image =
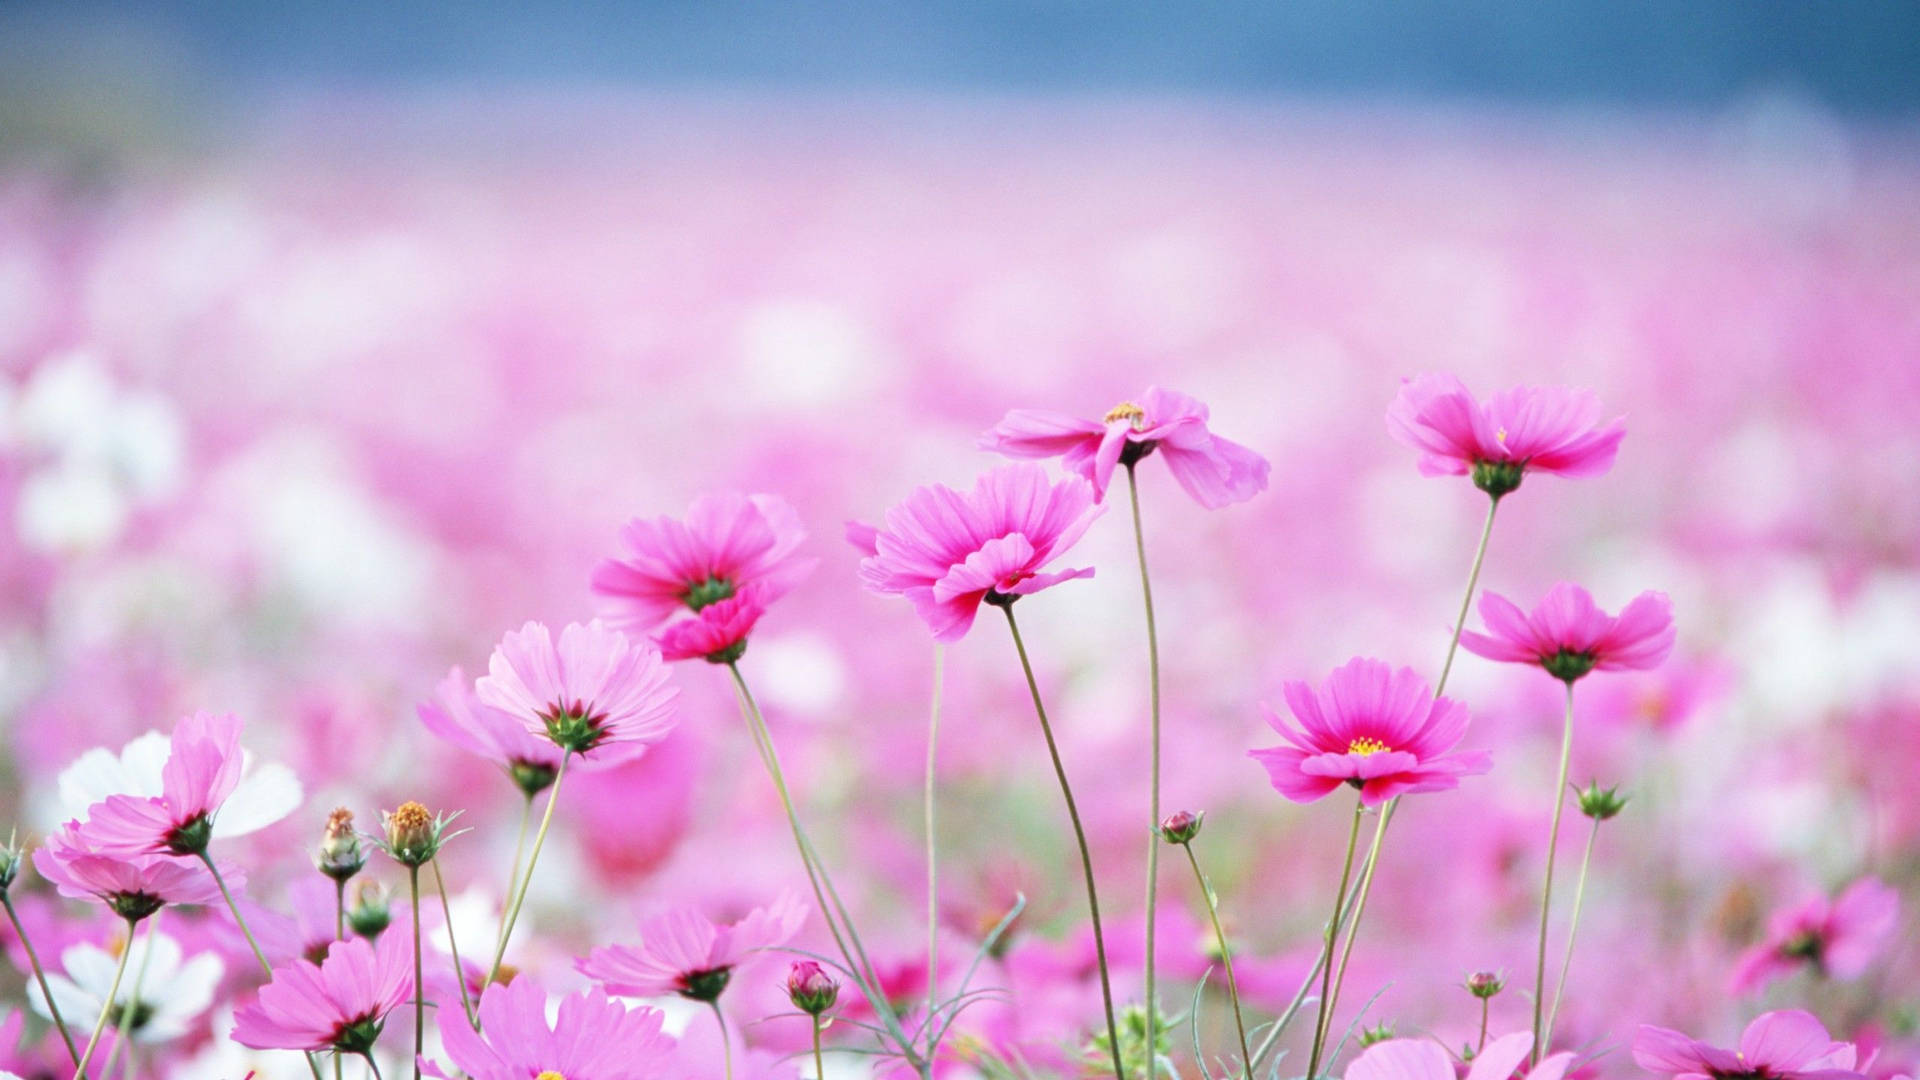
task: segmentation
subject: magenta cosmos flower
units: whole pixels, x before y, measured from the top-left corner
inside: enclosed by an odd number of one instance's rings
[[[638,996],[678,995],[703,1002],[715,1002],[726,987],[734,970],[747,960],[754,951],[779,946],[790,940],[803,924],[808,910],[791,895],[783,893],[770,907],[754,909],[735,923],[718,926],[692,907],[677,907],[646,921],[641,928],[642,941],[638,946],[605,946],[594,949],[588,957],[577,962],[578,970],[618,994]]]
[[[93,844],[84,827],[70,821],[33,854],[35,869],[69,899],[99,899],[120,917],[136,923],[169,904],[209,904],[219,902],[221,895],[218,885],[203,864],[162,854],[132,855],[105,853]],[[221,866],[221,872],[236,889],[244,883],[244,876],[237,867]]]
[[[1460,777],[1486,772],[1492,765],[1487,751],[1452,751],[1466,731],[1469,710],[1461,703],[1433,696],[1429,685],[1408,667],[1395,671],[1382,661],[1357,657],[1334,671],[1318,691],[1302,680],[1285,683],[1282,693],[1300,727],[1297,731],[1264,705],[1266,721],[1290,744],[1248,752],[1267,769],[1273,788],[1294,802],[1316,801],[1345,783],[1359,790],[1362,803],[1372,808],[1404,793],[1440,791],[1457,787]]]
[[[1624,417],[1601,423],[1601,405],[1590,391],[1567,388],[1520,386],[1498,392],[1483,405],[1452,375],[1427,374],[1404,381],[1386,416],[1389,432],[1399,441],[1421,452],[1419,468],[1423,476],[1471,475],[1475,484],[1496,499],[1518,488],[1525,474],[1534,471],[1572,477],[1599,476],[1610,469],[1624,434]]]
[[[1876,878],[1868,877],[1856,882],[1831,901],[1819,895],[1773,917],[1766,939],[1743,956],[1732,979],[1735,993],[1755,993],[1773,980],[1805,966],[1826,977],[1849,979],[1863,974],[1880,952],[1898,923],[1899,901],[1897,892]]]
[[[630,760],[667,735],[676,723],[674,704],[679,690],[667,685],[668,671],[652,644],[632,641],[596,620],[586,625],[569,624],[556,643],[545,625],[530,621],[519,631],[506,634],[490,658],[489,673],[475,684],[479,701],[516,717],[529,731],[545,734],[558,748],[603,763]]]
[[[905,596],[939,641],[957,641],[968,631],[982,602],[1004,604],[1070,579],[1094,576],[1091,567],[1044,573],[1043,568],[1075,543],[1101,511],[1090,484],[1074,477],[1052,485],[1040,465],[1005,465],[983,474],[967,494],[937,484],[917,489],[902,503],[889,510],[873,539],[875,554],[861,561],[861,578],[874,591]]]
[[[550,738],[535,733],[516,716],[482,702],[462,669],[456,665],[435,689],[433,699],[417,706],[417,714],[428,731],[457,747],[502,766],[522,792],[530,798],[551,784],[559,766],[562,752]]]
[[[1571,683],[1593,670],[1648,670],[1659,666],[1671,652],[1675,639],[1671,603],[1665,592],[1642,592],[1614,617],[1600,609],[1586,589],[1564,581],[1552,587],[1530,615],[1509,600],[1491,591],[1482,596],[1479,609],[1490,634],[1462,631],[1459,644],[1480,656],[1499,661],[1539,664],[1555,677]]]
[[[1631,1049],[1635,1062],[1649,1071],[1671,1074],[1683,1080],[1860,1080],[1864,1075],[1856,1069],[1856,1050],[1852,1044],[1834,1041],[1818,1019],[1803,1010],[1786,1010],[1764,1013],[1747,1026],[1735,1051],[1718,1048],[1671,1029],[1642,1024]]]
[[[674,1040],[662,1035],[662,1011],[648,1007],[627,1007],[596,987],[564,997],[550,1022],[547,995],[530,978],[520,977],[507,984],[488,987],[478,1006],[480,1032],[463,1022],[441,1025],[443,1047],[456,1070],[470,1080],[651,1080],[661,1074]],[[449,1074],[423,1062],[425,1075],[445,1078]]]
[[[1103,499],[1116,465],[1130,466],[1151,455],[1160,455],[1181,487],[1202,506],[1212,509],[1244,501],[1266,488],[1270,469],[1268,461],[1252,450],[1209,432],[1209,407],[1190,396],[1151,386],[1137,400],[1119,403],[1099,421],[1041,410],[1015,409],[979,439],[980,448],[1019,458],[1061,458],[1063,467],[1091,482],[1096,500]]]
[[[691,617],[673,622],[655,638],[664,659],[670,661],[701,659],[714,663],[733,663],[744,655],[748,636],[767,609],[767,590],[761,583],[744,587],[734,595],[707,605]]]
[[[273,968],[271,981],[260,989],[257,1000],[235,1011],[232,1040],[250,1048],[320,1051],[365,1055],[371,1051],[389,1013],[409,999],[412,989],[412,939],[403,927],[395,927],[381,934],[377,947],[355,937],[332,945],[324,961],[317,965],[301,958]]]
[[[1392,1039],[1372,1044],[1351,1063],[1345,1074],[1345,1080],[1462,1080],[1446,1050],[1437,1043],[1424,1039]],[[1532,1047],[1533,1037],[1530,1032],[1521,1031],[1494,1039],[1475,1055],[1463,1080],[1510,1080],[1525,1061]],[[1562,1080],[1575,1057],[1571,1052],[1560,1052],[1546,1057],[1525,1074],[1526,1080]]]
[[[649,632],[683,608],[698,612],[709,605],[727,599],[751,584],[760,586],[763,604],[770,603],[802,581],[818,561],[794,554],[807,536],[794,509],[782,499],[767,495],[724,494],[701,497],[690,506],[684,519],[631,520],[620,534],[626,555],[602,561],[593,571],[590,584],[601,604],[601,617],[614,629]]]
[[[202,711],[179,721],[171,735],[169,756],[162,770],[162,794],[156,798],[115,794],[89,809],[85,830],[92,845],[105,853],[199,855],[206,850],[213,831],[213,818],[240,781],[243,763],[240,746],[241,720],[230,714],[218,716]]]

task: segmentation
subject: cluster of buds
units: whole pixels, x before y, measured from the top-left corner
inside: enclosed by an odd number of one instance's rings
[[[1628,798],[1618,793],[1617,785],[1604,789],[1599,788],[1597,781],[1590,781],[1589,787],[1578,791],[1578,801],[1581,812],[1597,822],[1610,819],[1618,814],[1626,805]]]
[[[401,864],[415,869],[430,862],[450,837],[446,832],[447,827],[458,815],[458,811],[451,815],[437,815],[429,812],[423,804],[409,800],[393,811],[382,813],[385,836],[375,841],[376,845]]]
[[[1183,810],[1171,814],[1160,823],[1158,830],[1160,837],[1169,844],[1184,845],[1189,843],[1198,835],[1204,820],[1204,811],[1198,813]]]
[[[359,836],[353,826],[353,813],[344,807],[338,807],[329,814],[324,830],[322,840],[315,854],[316,867],[335,882],[343,884],[359,873],[366,863],[366,854],[361,845]]]
[[[821,1016],[836,1004],[840,986],[817,961],[801,960],[792,963],[787,982],[787,992],[790,1000],[796,1009],[816,1018]]]

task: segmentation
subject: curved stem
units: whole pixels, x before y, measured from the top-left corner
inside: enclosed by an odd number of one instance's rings
[[[1488,547],[1500,498],[1493,497],[1490,502],[1471,568],[1466,590],[1455,623],[1441,672],[1435,688],[1435,698],[1443,693],[1457,650],[1464,623],[1471,608],[1472,601]]]
[[[812,1046],[814,1061],[816,1069],[815,1080],[825,1080],[825,1075],[822,1051],[822,1026],[820,1017],[816,1014],[812,1019]]]
[[[1545,1030],[1544,1015],[1545,1000],[1544,991],[1548,926],[1551,907],[1552,885],[1560,823],[1564,806],[1573,734],[1573,682],[1567,682],[1566,707],[1555,790],[1556,794],[1543,885],[1540,922],[1537,949],[1536,980],[1534,997],[1533,1026],[1534,1045],[1530,1055],[1532,1063],[1537,1064],[1544,1052],[1542,1041]]]
[[[1483,1051],[1487,1040],[1491,997],[1481,996],[1482,1006],[1482,1014],[1480,1022],[1479,1036],[1475,1051],[1476,1056]]]
[[[362,1055],[368,1066],[374,1080],[381,1080],[381,1074],[376,1062],[370,1050]]]
[[[495,980],[500,969],[506,949],[524,904],[537,862],[550,828],[563,781],[572,755],[570,751],[563,754],[560,765],[548,793],[548,798],[526,867],[509,912],[505,916],[504,927],[488,972],[481,986],[482,993]]]
[[[505,894],[508,902],[503,904],[499,928],[496,936],[495,949],[501,949],[507,930],[510,902],[518,887],[521,868],[532,817],[533,795],[527,793],[524,797],[515,847]]]
[[[725,1080],[732,1080],[733,1075],[730,1037],[728,1027],[716,999],[708,1002],[716,1021],[723,1050],[723,1058],[725,1069]]]
[[[1010,603],[999,605],[1005,615],[1029,688],[1032,700],[1067,809],[1078,850],[1087,891],[1111,1054],[1117,1080],[1127,1080],[1120,1053],[1109,970],[1100,917],[1097,889],[1089,847],[1069,781],[1042,700],[1035,676]]]
[[[1330,1014],[1329,991],[1332,968],[1332,954],[1338,933],[1351,875],[1360,827],[1365,808],[1363,803],[1357,800],[1332,915],[1326,930],[1321,971],[1322,983],[1306,1080],[1316,1080]]]
[[[464,1015],[477,1032],[479,1028],[474,1007],[469,995],[466,979],[458,950],[448,896],[442,873],[438,868],[437,857],[428,861],[433,868],[436,886],[442,906],[456,982],[459,987]]]
[[[1567,981],[1592,857],[1599,830],[1601,818],[1595,817],[1585,847],[1577,880],[1566,947],[1551,1006],[1548,1010],[1542,1038],[1549,1043]]]
[[[415,1010],[414,1080],[420,1080],[421,1070],[419,1062],[424,1050],[424,1014],[423,943],[421,939],[419,864],[409,864],[410,899],[413,946],[414,974],[413,994]],[[457,980],[460,974],[456,971]]]
[[[937,643],[934,648],[932,702],[930,707],[924,789],[927,890],[927,1060],[932,1061],[937,1053],[937,1029],[933,1021],[938,1000],[938,918],[936,809],[937,749],[941,712],[944,671],[944,646]],[[816,1015],[814,1025],[816,1068],[819,1069],[820,1022]],[[818,1072],[819,1080],[824,1080],[824,1072]]]
[[[1181,845],[1187,854],[1202,896],[1206,904],[1216,941],[1219,948],[1234,1016],[1244,1068],[1244,1080],[1253,1080],[1253,1064],[1246,1033],[1244,1018],[1231,957],[1231,951],[1219,917],[1214,893],[1199,864],[1191,842]]]
[[[86,1070],[106,1025],[109,1015],[113,1012],[120,985],[133,950],[131,944],[135,935],[137,923],[127,919],[128,946],[122,951],[101,1011],[86,1046],[79,1059],[74,1076],[76,1080],[86,1076]]]
[[[1144,993],[1146,1000],[1145,1043],[1150,1048],[1157,1046],[1155,1032],[1158,1020],[1156,985],[1156,952],[1158,865],[1162,841],[1157,832],[1161,816],[1162,727],[1161,710],[1161,678],[1155,614],[1145,548],[1135,464],[1126,465],[1131,514],[1140,579],[1148,644],[1150,700],[1150,805],[1147,838],[1148,850],[1145,913]]]
[[[15,933],[28,957],[33,973],[48,1007],[50,1016],[59,1032],[73,1063],[79,1065],[80,1055],[67,1026],[49,990],[44,970],[7,892],[0,889],[0,905],[4,905],[5,911]]]

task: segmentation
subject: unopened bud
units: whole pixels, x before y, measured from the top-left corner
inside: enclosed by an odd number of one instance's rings
[[[1171,814],[1160,823],[1159,832],[1162,838],[1170,844],[1184,845],[1192,841],[1200,831],[1204,820],[1204,811],[1199,813],[1183,810]]]
[[[816,1018],[833,1007],[837,1000],[840,986],[819,963],[809,959],[792,962],[787,983],[787,992],[794,1007]]]
[[[1617,815],[1626,805],[1628,798],[1619,794],[1616,786],[1600,790],[1596,781],[1592,781],[1587,788],[1578,792],[1578,800],[1581,812],[1596,821],[1608,820]]]
[[[366,854],[360,843],[359,837],[353,826],[353,814],[347,809],[341,806],[330,813],[325,826],[322,839],[315,856],[316,867],[324,874],[338,882],[344,882],[355,876],[365,866]]]
[[[1477,971],[1468,976],[1464,985],[1471,995],[1480,999],[1491,999],[1503,990],[1505,983],[1503,974],[1489,971]]]
[[[452,818],[433,815],[419,801],[407,801],[394,811],[383,813],[386,837],[380,844],[383,850],[401,864],[415,868],[424,865],[435,857],[447,837],[444,830]]]
[[[1363,1029],[1357,1033],[1359,1045],[1363,1048],[1395,1038],[1395,1031],[1392,1025],[1386,1021],[1369,1028]]]
[[[4,848],[0,848],[0,895],[6,894],[16,880],[20,866],[24,859],[24,852],[17,844],[17,834],[11,833]]]
[[[349,926],[355,934],[371,942],[387,929],[391,920],[387,890],[377,881],[363,880],[357,888],[353,906],[348,910],[347,919]]]

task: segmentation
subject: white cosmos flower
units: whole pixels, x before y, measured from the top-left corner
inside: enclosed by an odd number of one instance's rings
[[[169,736],[152,730],[128,743],[118,755],[99,747],[86,751],[60,774],[57,781],[58,821],[84,819],[89,807],[115,793],[158,798],[163,792],[162,771],[172,748]],[[213,838],[240,837],[279,821],[298,807],[303,796],[302,786],[292,770],[278,763],[260,763],[250,754],[244,754],[241,780],[214,818]]]
[[[136,1043],[163,1043],[185,1034],[211,1004],[225,968],[218,955],[206,951],[187,961],[177,940],[163,933],[147,930],[137,935],[114,1006],[113,1023],[118,1024],[120,1012],[132,1001],[131,1036]],[[88,943],[67,948],[60,957],[66,973],[47,972],[46,983],[63,1017],[97,1018],[107,1001],[119,961],[118,955]],[[28,994],[30,1006],[43,1017],[51,1017],[37,985],[30,984]]]

